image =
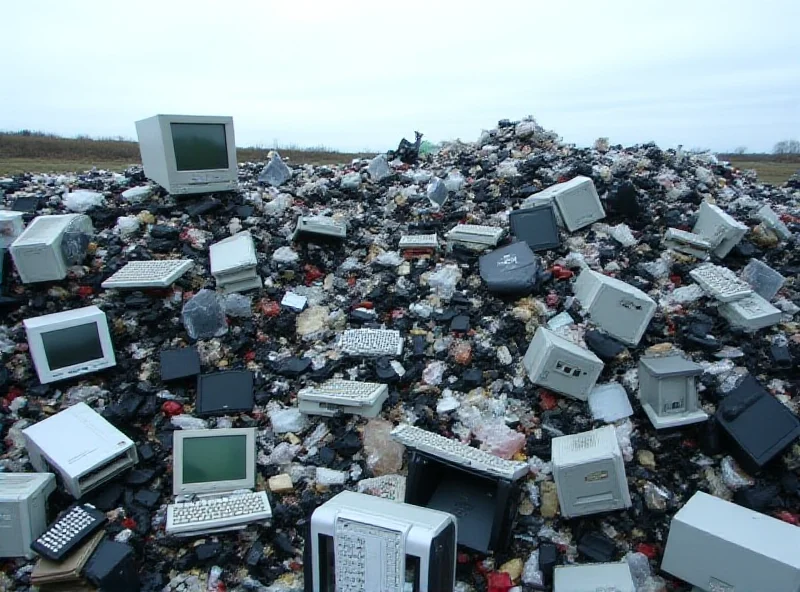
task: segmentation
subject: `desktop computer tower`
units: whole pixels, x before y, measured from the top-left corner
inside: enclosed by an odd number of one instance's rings
[[[101,416],[84,403],[78,403],[61,412],[27,428],[23,432],[31,463],[38,472],[54,472],[59,478],[65,490],[77,499],[123,472],[138,462],[137,450],[133,442]]]

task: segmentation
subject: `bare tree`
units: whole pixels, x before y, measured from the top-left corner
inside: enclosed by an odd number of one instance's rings
[[[747,146],[739,146],[734,149],[733,154],[741,155],[746,154],[747,150]]]
[[[784,140],[776,143],[773,149],[773,153],[779,155],[796,154],[800,154],[800,141],[796,140]]]

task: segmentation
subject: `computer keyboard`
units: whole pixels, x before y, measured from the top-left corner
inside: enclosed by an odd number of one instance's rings
[[[459,242],[477,243],[484,245],[496,246],[504,234],[504,229],[485,225],[459,224],[452,229],[445,235],[448,240]]]
[[[740,279],[729,269],[711,264],[705,264],[690,271],[689,274],[705,292],[720,302],[732,302],[746,297],[753,293],[753,291],[748,284]]]
[[[302,234],[314,234],[342,239],[346,238],[347,231],[347,227],[346,223],[324,216],[305,216],[298,219],[296,227],[292,237],[292,241]]]
[[[684,253],[699,258],[707,258],[712,246],[710,242],[701,236],[693,233],[674,228],[669,228],[665,234],[663,241],[664,246],[678,252]]]
[[[506,460],[460,442],[410,425],[402,424],[392,430],[391,434],[392,439],[403,444],[409,449],[413,449],[442,458],[452,463],[464,466],[469,469],[480,471],[496,477],[512,480],[518,479],[528,474],[529,468],[526,462]]]
[[[427,235],[405,235],[400,238],[399,246],[400,250],[411,249],[430,248],[435,249],[439,246],[437,234],[429,234]]]
[[[150,261],[136,261],[130,262],[102,283],[102,287],[108,289],[133,288],[164,288],[169,286],[190,269],[193,264],[193,260],[154,260]]]
[[[347,355],[372,357],[377,356],[394,356],[402,354],[403,348],[403,339],[398,330],[372,329],[350,329],[344,331],[339,340],[339,347]]]
[[[72,506],[63,516],[56,520],[42,535],[33,542],[31,549],[42,556],[53,561],[60,562],[65,558],[86,539],[104,526],[106,522],[106,515],[89,504]]]
[[[192,502],[175,503],[168,506],[166,530],[167,534],[178,534],[190,532],[202,533],[209,530],[248,524],[269,519],[272,515],[270,505],[265,491],[260,491],[199,500]]]
[[[338,379],[331,379],[316,387],[309,387],[301,390],[299,394],[314,399],[328,400],[332,402],[340,402],[343,404],[350,404],[362,402],[370,403],[377,399],[383,391],[387,390],[386,385],[368,382],[361,382]]]

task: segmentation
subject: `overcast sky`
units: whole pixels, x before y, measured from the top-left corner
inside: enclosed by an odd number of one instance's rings
[[[800,0],[646,1],[467,1],[208,0],[5,0],[0,7],[0,130],[32,129],[71,135],[135,137],[134,121],[158,113],[233,115],[238,145],[320,145],[349,150],[394,148],[401,137],[420,131],[433,141],[459,138],[472,141],[502,118],[519,119],[529,114],[570,142],[585,146],[601,135],[625,145],[653,140],[663,147],[683,146],[727,150],[746,145],[751,151],[769,151],[777,140],[800,137]]]

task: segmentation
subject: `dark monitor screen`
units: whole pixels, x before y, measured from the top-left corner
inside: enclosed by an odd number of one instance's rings
[[[225,124],[171,123],[171,130],[177,170],[182,171],[192,171],[226,169],[229,165]]]
[[[247,436],[230,435],[222,436],[184,438],[183,445],[182,471],[184,484],[207,483],[225,481],[242,480],[247,478]]]
[[[50,370],[57,370],[67,367],[103,358],[103,351],[97,323],[90,322],[72,327],[42,333],[41,337]]]

